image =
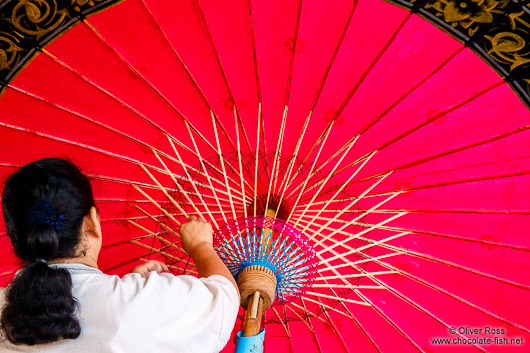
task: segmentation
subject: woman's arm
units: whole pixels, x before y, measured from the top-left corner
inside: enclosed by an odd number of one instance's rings
[[[213,230],[211,224],[199,219],[195,216],[190,216],[188,222],[181,224],[180,229],[181,240],[184,250],[191,256],[195,263],[199,277],[208,277],[212,275],[219,275],[228,279],[233,285],[239,294],[237,285],[232,275],[213,248]]]

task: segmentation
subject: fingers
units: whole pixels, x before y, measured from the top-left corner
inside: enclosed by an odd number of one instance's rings
[[[146,277],[148,276],[150,272],[154,271],[158,273],[166,272],[170,272],[169,268],[168,267],[165,263],[159,261],[153,260],[151,260],[141,265],[135,267],[132,271],[134,273],[139,273],[142,277]]]
[[[208,223],[209,224],[210,222],[205,220],[204,218],[195,216],[196,215],[190,215],[188,219],[188,221],[196,221],[204,223]]]

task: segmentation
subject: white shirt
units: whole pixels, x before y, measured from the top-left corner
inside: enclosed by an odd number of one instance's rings
[[[227,342],[234,326],[239,305],[238,293],[228,279],[218,275],[198,279],[191,276],[175,276],[170,274],[151,272],[146,279],[137,274],[128,274],[123,277],[107,275],[96,269],[82,264],[61,264],[52,266],[67,268],[72,275],[73,293],[79,304],[79,316],[81,327],[81,335],[75,340],[63,340],[49,344],[32,346],[13,345],[6,341],[0,343],[0,352],[87,353],[128,353],[141,352],[202,353],[219,352]],[[0,289],[0,303],[3,307],[4,291]]]

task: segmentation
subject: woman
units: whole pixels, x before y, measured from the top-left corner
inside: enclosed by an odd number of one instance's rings
[[[0,352],[192,352],[197,353],[218,352],[226,343],[234,325],[239,304],[237,286],[233,278],[213,249],[211,225],[193,216],[180,227],[182,246],[193,259],[200,278],[171,275],[163,262],[151,261],[135,268],[132,273],[122,277],[105,275],[98,269],[97,262],[102,242],[102,238],[99,215],[95,205],[89,180],[72,163],[58,159],[43,159],[24,166],[7,179],[2,198],[2,205],[7,230],[16,254],[26,263],[6,290],[0,289],[1,320],[0,325],[4,338],[0,344]]]

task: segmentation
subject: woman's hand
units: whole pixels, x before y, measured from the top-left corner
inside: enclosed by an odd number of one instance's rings
[[[213,229],[210,223],[205,221],[204,219],[200,219],[195,216],[191,216],[188,218],[188,222],[181,224],[180,229],[180,233],[182,245],[185,251],[193,258],[195,258],[195,252],[201,247],[205,245],[213,246]]]
[[[189,216],[188,222],[181,224],[180,229],[181,242],[184,249],[193,259],[195,263],[199,277],[208,277],[214,275],[219,275],[228,279],[240,294],[238,288],[233,276],[219,257],[213,246],[213,230],[211,224],[202,219],[199,219],[195,216]]]
[[[165,272],[169,272],[169,270],[168,266],[164,263],[159,261],[154,260],[150,260],[145,263],[135,267],[132,271],[132,273],[138,273],[142,275],[140,276],[147,278],[148,274],[152,271],[159,273]]]

